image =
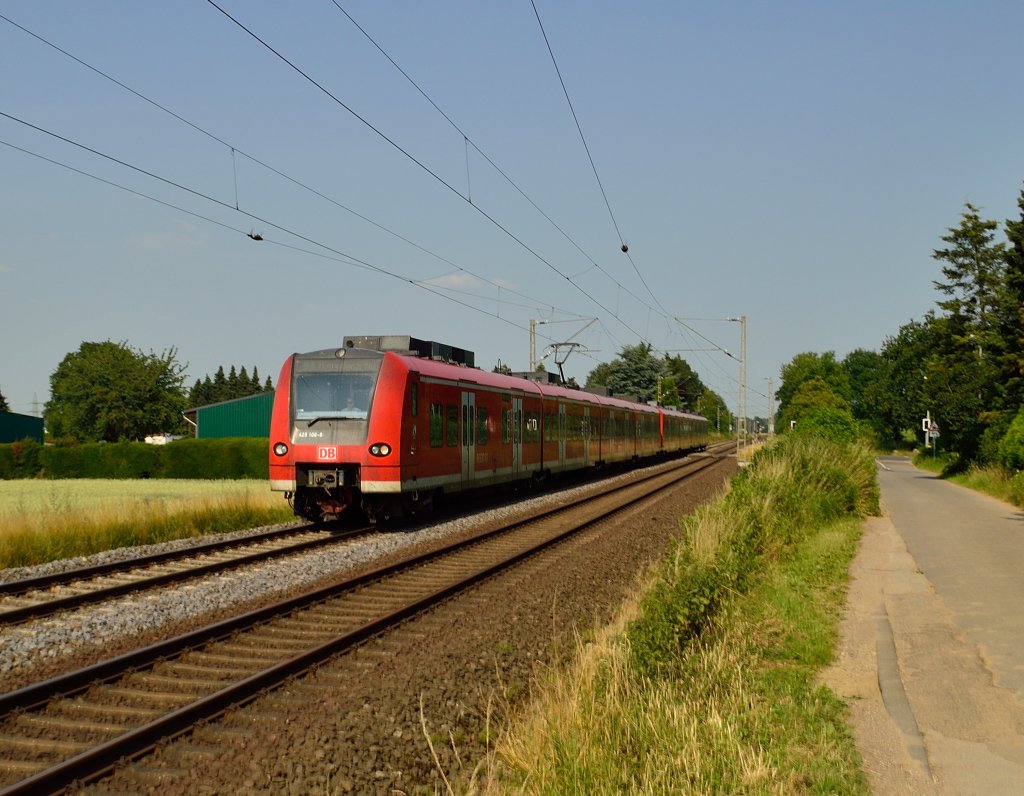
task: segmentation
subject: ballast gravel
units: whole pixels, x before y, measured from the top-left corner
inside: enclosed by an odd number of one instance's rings
[[[147,591],[14,626],[0,627],[0,691],[8,691],[72,666],[107,657],[115,650],[135,646],[230,612],[240,606],[256,605],[302,591],[326,580],[388,558],[408,548],[430,543],[535,507],[560,503],[596,487],[592,484],[551,493],[474,515],[413,530],[374,533],[331,547],[211,575],[181,584]],[[145,555],[171,549],[182,549],[209,541],[211,536],[140,547],[116,549],[92,555],[34,566],[0,570],[0,583]],[[270,529],[260,528],[218,535],[216,539],[244,538]],[[634,471],[603,482],[606,487],[617,480],[636,478],[641,471]]]

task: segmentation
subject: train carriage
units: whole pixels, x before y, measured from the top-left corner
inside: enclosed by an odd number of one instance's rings
[[[550,474],[649,457],[660,453],[700,449],[707,445],[707,424],[704,418],[498,373],[488,373],[473,367],[473,353],[412,337],[347,337],[340,348],[291,355],[282,366],[271,420],[270,477],[272,489],[286,493],[298,515],[315,520],[330,519],[358,506],[374,521],[428,506],[436,495],[542,478]]]

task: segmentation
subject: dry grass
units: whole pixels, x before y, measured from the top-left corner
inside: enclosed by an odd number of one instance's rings
[[[91,554],[101,550],[203,535],[289,519],[292,513],[280,495],[271,492],[264,480],[197,481],[193,480],[82,480],[56,481],[28,480],[0,481],[0,567],[27,566],[51,560]]]
[[[739,625],[725,625],[712,643],[697,642],[689,652],[691,676],[685,683],[639,680],[633,673],[622,631],[640,612],[636,599],[625,605],[616,622],[602,631],[593,643],[579,643],[575,665],[570,672],[548,672],[539,679],[536,698],[515,730],[498,740],[487,783],[478,783],[478,791],[492,793],[519,792],[533,794],[664,794],[669,793],[714,794],[727,792],[792,793],[792,782],[780,777],[777,767],[750,734],[753,710],[763,714],[771,709],[748,685],[746,640],[739,636]]]
[[[494,752],[470,790],[480,793],[567,794],[711,794],[734,793],[776,795],[809,792],[864,794],[868,789],[845,724],[845,711],[836,697],[815,684],[814,673],[822,665],[803,649],[787,649],[807,625],[813,641],[830,648],[833,617],[821,628],[804,612],[821,610],[803,591],[803,576],[775,572],[767,574],[764,587],[728,606],[686,649],[680,675],[661,679],[641,678],[634,671],[623,629],[639,615],[639,598],[629,601],[614,624],[600,631],[592,643],[579,642],[574,666],[569,671],[547,671],[537,679],[534,698],[517,724],[496,742]],[[837,557],[837,572],[843,572],[847,554],[836,551],[857,538],[856,523],[848,523],[843,530],[828,531],[798,566],[819,567],[822,556]]]
[[[816,675],[831,657],[847,572],[859,533],[859,515],[874,506],[874,471],[853,455],[848,465],[860,496],[853,500],[846,481],[834,479],[835,453],[827,450],[820,470],[803,443],[791,456],[760,458],[756,479],[737,484],[728,498],[698,510],[684,521],[685,543],[621,611],[616,622],[600,632],[593,643],[578,643],[575,665],[568,671],[548,670],[537,677],[533,700],[518,723],[502,736],[471,786],[473,792],[544,794],[784,794],[806,792],[864,794],[868,789],[839,698],[817,684]],[[686,605],[675,602],[664,582],[677,580],[684,586],[699,573],[720,569],[751,542],[739,529],[756,526],[766,538],[749,574],[718,584],[721,593],[679,592],[717,606],[699,624],[677,615]],[[670,634],[666,640],[672,659],[655,666],[638,666],[638,651],[649,629],[658,630],[659,616],[699,631],[684,640]],[[805,490],[838,495],[805,507]]]

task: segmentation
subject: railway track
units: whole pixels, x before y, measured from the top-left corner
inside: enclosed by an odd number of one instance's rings
[[[374,530],[374,526],[327,530],[310,523],[296,527],[272,530],[238,539],[213,541],[195,546],[29,578],[0,583],[0,626],[19,623],[87,605],[248,565],[335,544]],[[726,450],[733,443],[724,443]]]
[[[160,740],[188,732],[196,722],[206,720],[363,641],[598,522],[632,504],[679,483],[715,460],[696,459],[529,518],[520,520],[368,574],[122,656],[0,697],[0,785],[5,793],[39,793],[61,789],[74,781],[99,777],[122,759],[143,755]]]
[[[269,531],[238,539],[208,542],[201,545],[25,579],[0,583],[0,625],[13,624],[156,587],[163,586],[283,556],[295,554],[337,543],[372,530],[370,526],[340,531],[319,529],[311,523],[302,526]]]

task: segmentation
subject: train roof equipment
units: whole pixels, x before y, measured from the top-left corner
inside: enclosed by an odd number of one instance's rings
[[[343,341],[344,348],[360,348],[378,351],[414,355],[424,358],[460,365],[471,368],[475,367],[475,355],[472,351],[432,341],[427,341],[406,335],[383,335],[379,336],[344,336]]]

